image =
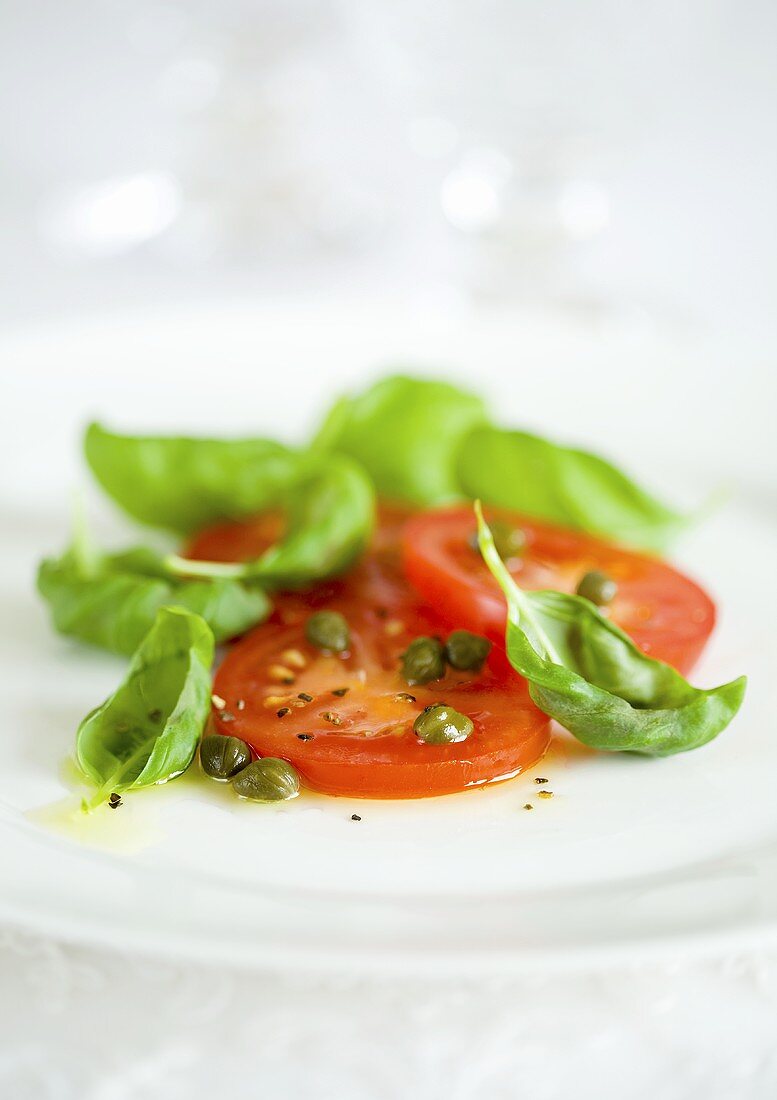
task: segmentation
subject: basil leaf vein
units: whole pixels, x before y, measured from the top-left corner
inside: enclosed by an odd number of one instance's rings
[[[697,748],[715,738],[730,722],[741,706],[746,684],[745,676],[707,691],[691,686],[675,669],[644,654],[631,639],[585,598],[552,591],[524,591],[517,585],[498,554],[478,503],[476,509],[481,553],[507,599],[508,617],[506,636],[507,655],[514,668],[528,681],[530,694],[537,706],[585,744],[601,751],[627,751],[660,757]]]
[[[190,764],[210,712],[211,676],[214,642],[211,630],[200,616],[177,608],[160,608],[150,629],[133,656],[126,676],[115,692],[80,723],[76,739],[76,757],[81,770],[98,791],[84,805],[89,810],[104,801],[112,794],[167,781],[184,772]]]

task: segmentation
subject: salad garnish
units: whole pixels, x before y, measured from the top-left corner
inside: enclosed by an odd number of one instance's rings
[[[692,687],[674,668],[645,654],[589,600],[581,596],[552,591],[525,591],[520,588],[497,552],[479,502],[475,504],[482,555],[508,602],[506,649],[511,664],[528,682],[531,696],[538,707],[589,747],[603,751],[627,751],[660,757],[697,748],[715,738],[731,721],[741,705],[747,680],[744,676],[719,687],[705,690]]]
[[[279,443],[262,439],[227,440],[181,437],[130,436],[112,432],[98,423],[92,423],[84,434],[84,453],[92,473],[107,494],[128,514],[143,524],[186,535],[225,518],[235,519],[250,516],[276,505],[298,475],[299,460],[294,451]]]
[[[453,632],[448,636],[444,649],[445,659],[451,667],[459,670],[477,672],[481,670],[492,648],[492,643],[487,639],[468,630],[458,630]]]
[[[640,548],[663,550],[688,526],[687,519],[648,493],[608,461],[590,452],[563,446],[529,433],[483,426],[471,432],[461,443],[456,456],[459,482],[464,495],[567,527],[606,536]]]
[[[267,619],[271,601],[262,589],[229,579],[214,579],[198,583],[184,581],[172,574],[160,553],[145,547],[137,547],[117,553],[105,553],[95,546],[88,530],[80,497],[76,502],[73,534],[70,545],[60,557],[45,559],[38,567],[37,588],[50,607],[55,628],[61,633],[120,654],[131,655],[146,636],[161,606],[175,605],[200,615],[211,629],[217,645],[236,636]]]
[[[427,744],[447,744],[460,742],[466,740],[474,730],[474,724],[472,719],[443,703],[427,706],[414,722],[413,728],[419,738]]]
[[[276,502],[285,512],[285,530],[281,539],[255,560],[231,564],[192,560],[173,554],[166,557],[166,564],[173,573],[187,577],[227,577],[260,584],[269,589],[296,589],[345,572],[364,551],[369,541],[374,523],[374,490],[369,478],[360,466],[344,456],[300,459],[297,476],[288,484],[284,497]]]
[[[201,617],[179,608],[160,608],[149,631],[132,658],[126,677],[114,693],[83,720],[76,734],[76,757],[81,770],[97,789],[83,808],[91,810],[116,793],[168,781],[183,773],[191,763],[211,709],[211,668],[214,650],[213,633]]]
[[[205,774],[220,781],[228,781],[251,762],[254,757],[248,744],[237,737],[212,734],[202,738],[200,746],[200,763]]]
[[[409,686],[424,684],[441,679],[445,674],[445,652],[441,640],[435,637],[419,636],[412,641],[401,657],[401,675]]]
[[[350,642],[350,634],[347,621],[343,615],[338,612],[322,610],[314,613],[308,619],[305,625],[305,638],[312,645],[323,652],[341,653],[348,649]]]
[[[122,435],[92,423],[83,440],[88,466],[106,493],[136,521],[190,539],[166,553],[142,545],[109,553],[94,546],[80,518],[68,550],[40,563],[37,583],[58,632],[132,658],[117,691],[80,724],[76,757],[93,792],[84,805],[120,807],[125,791],[170,780],[187,769],[198,749],[202,772],[254,802],[283,801],[298,795],[301,783],[328,793],[375,797],[418,797],[455,791],[513,776],[540,760],[549,743],[551,717],[590,748],[664,756],[698,747],[715,738],[735,716],[744,695],[745,677],[704,691],[684,679],[714,626],[715,606],[700,587],[656,557],[691,522],[600,456],[495,424],[480,397],[446,382],[394,375],[336,402],[306,448],[268,440]],[[215,646],[234,641],[215,677],[210,679]]]
[[[225,578],[185,581],[169,573],[161,555],[144,547],[112,554],[101,553],[87,565],[71,547],[61,557],[45,559],[40,565],[37,580],[38,590],[49,605],[55,628],[61,633],[123,655],[131,655],[149,631],[160,608],[173,605],[200,615],[212,630],[216,643],[220,644],[243,633],[266,619],[271,609],[270,599],[261,588]]]
[[[617,582],[600,570],[592,570],[585,573],[577,584],[576,593],[598,606],[603,607],[611,603],[617,594],[618,589]]]
[[[257,802],[270,802],[285,801],[296,797],[300,790],[300,783],[298,774],[294,767],[283,759],[265,757],[254,761],[239,771],[232,782],[232,788],[239,797]]]
[[[334,404],[314,438],[312,445],[314,451],[346,454],[357,461],[370,474],[379,496],[392,500],[403,500],[419,506],[432,506],[461,499],[462,492],[456,469],[456,452],[462,441],[475,427],[488,422],[486,407],[480,398],[446,382],[417,379],[400,375],[382,379],[360,395],[343,397]]]

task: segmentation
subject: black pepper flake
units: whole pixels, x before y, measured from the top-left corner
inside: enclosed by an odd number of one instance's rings
[[[398,701],[404,701],[412,703],[416,703],[416,697],[410,693],[404,692],[400,692],[394,697]]]
[[[387,608],[383,607],[376,607],[375,612],[376,616],[381,619],[386,619],[389,613]]]
[[[361,821],[362,819],[360,815],[354,813],[354,814],[351,815],[351,820],[354,821]]]
[[[307,733],[301,733],[296,735],[299,740],[304,741],[308,741],[313,739],[314,735]]]
[[[161,709],[156,708],[148,712],[148,717],[150,721],[156,722],[160,720],[162,716],[162,712]]]
[[[348,686],[343,688],[333,689],[331,693],[334,696],[339,697],[343,697],[349,690]]]
[[[290,707],[281,707],[276,713],[277,718],[282,718],[290,712]]]
[[[297,697],[298,699],[308,703],[313,701],[313,696],[309,694],[304,692],[300,692]]]
[[[225,710],[220,713],[220,719],[224,722],[230,722],[235,720],[235,714]]]
[[[108,801],[108,805],[113,809],[117,808],[122,804],[122,800],[120,795],[116,792],[112,792],[109,797]]]
[[[535,784],[545,784],[549,782],[548,778],[542,777],[535,777],[534,780]]]
[[[530,803],[526,803],[523,807],[524,810],[533,810],[534,806]]]

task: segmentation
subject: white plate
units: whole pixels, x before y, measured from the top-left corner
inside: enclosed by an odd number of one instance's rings
[[[437,971],[585,964],[608,955],[711,945],[724,937],[777,937],[777,833],[773,563],[777,558],[777,510],[743,460],[746,475],[732,502],[685,541],[682,563],[710,587],[722,606],[721,625],[694,679],[708,685],[747,671],[751,681],[742,714],[717,741],[699,752],[659,761],[589,754],[564,739],[534,773],[491,789],[420,802],[378,803],[307,796],[274,809],[240,804],[192,778],[127,798],[124,807],[89,828],[86,845],[47,827],[33,810],[68,793],[59,770],[80,716],[109,692],[121,673],[122,662],[54,636],[31,589],[35,561],[65,540],[67,491],[74,479],[77,425],[95,414],[125,426],[253,430],[292,436],[333,390],[385,357],[456,363],[459,377],[476,374],[479,387],[495,396],[505,418],[594,443],[609,422],[608,449],[662,490],[713,488],[714,432],[726,422],[728,467],[737,442],[735,409],[709,387],[711,365],[652,339],[637,347],[631,335],[599,336],[506,318],[421,323],[376,315],[324,311],[275,309],[113,322],[20,335],[5,349],[14,371],[4,470],[17,476],[5,489],[2,569],[4,703],[0,779],[0,917],[64,937],[263,964]],[[138,535],[103,503],[95,506],[99,534],[129,541]],[[765,415],[754,405],[747,454],[770,454]],[[691,408],[687,400],[703,373],[709,388],[706,403]],[[538,802],[532,775],[548,775],[554,799]],[[542,369],[517,371],[515,346]],[[686,400],[684,420],[676,414],[672,393]]]

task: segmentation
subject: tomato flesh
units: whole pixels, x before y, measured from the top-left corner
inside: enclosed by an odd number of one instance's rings
[[[495,512],[494,516],[523,531],[527,541],[523,552],[506,563],[520,585],[528,589],[550,588],[572,593],[585,572],[598,569],[617,581],[618,593],[607,610],[614,622],[630,635],[643,652],[668,663],[686,674],[695,664],[715,624],[715,604],[697,584],[657,558],[611,544],[592,536],[556,527],[514,514]],[[476,528],[471,507],[415,514],[402,529],[402,548],[405,573],[424,599],[438,609],[447,622],[502,640],[505,634],[506,608],[504,597],[470,540]]]
[[[224,521],[209,527],[191,537],[184,548],[183,554],[190,559],[224,562],[240,562],[258,558],[282,536],[283,524],[281,515],[276,512],[269,512],[262,515],[241,521]]]
[[[400,656],[414,636],[448,633],[445,621],[423,602],[402,575],[398,535],[406,517],[404,512],[384,510],[372,550],[347,576],[321,585],[309,592],[277,595],[273,616],[232,647],[215,676],[214,691],[227,705],[213,715],[217,731],[245,739],[260,756],[279,756],[293,763],[306,785],[327,794],[377,798],[413,798],[450,793],[515,775],[537,761],[548,748],[550,721],[531,703],[525,683],[511,668],[497,645],[480,673],[449,671],[445,678],[426,685],[409,686],[400,674]],[[189,553],[215,560],[237,560],[236,549],[250,546],[251,556],[263,549],[268,531],[264,520],[252,524],[226,525],[199,536],[189,547]],[[473,719],[474,731],[465,742],[440,745],[425,744],[415,734],[412,723],[425,706],[443,701]],[[306,643],[303,626],[311,611],[323,608],[342,612],[350,625],[351,643],[347,654],[325,654]]]

